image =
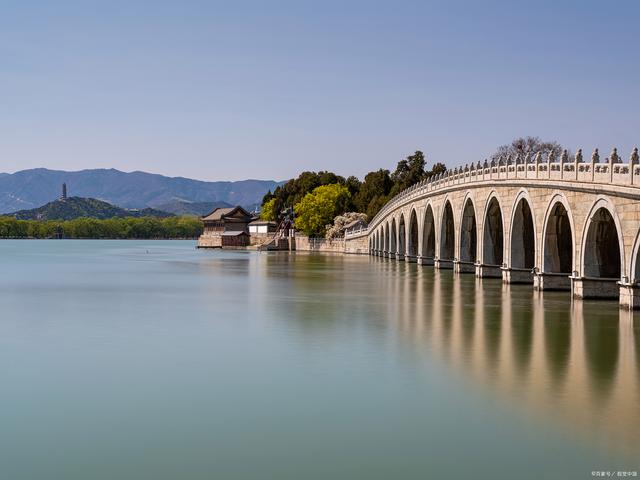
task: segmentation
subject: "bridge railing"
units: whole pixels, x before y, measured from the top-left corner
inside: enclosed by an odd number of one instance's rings
[[[633,149],[628,163],[622,163],[615,147],[605,162],[600,162],[598,148],[593,153],[589,162],[583,161],[581,148],[570,160],[566,149],[558,159],[550,152],[544,161],[540,152],[533,159],[529,157],[513,159],[509,157],[495,160],[473,163],[451,169],[417,183],[397,194],[383,207],[369,223],[369,227],[376,226],[379,221],[400,204],[433,191],[461,184],[490,181],[503,181],[517,179],[528,179],[540,181],[568,181],[640,187],[640,170],[638,148]]]
[[[345,232],[345,239],[351,238],[355,238],[359,237],[368,232],[368,227],[360,227],[357,229],[351,230],[347,232]]]

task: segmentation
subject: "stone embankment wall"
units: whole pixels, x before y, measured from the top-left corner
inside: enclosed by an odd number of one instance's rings
[[[201,235],[198,240],[198,248],[222,248],[222,239],[220,235],[214,236],[207,236]]]
[[[270,240],[274,237],[274,233],[257,233],[254,232],[250,233],[250,246],[262,245]]]
[[[366,234],[358,237],[350,237],[345,240],[345,253],[358,254],[369,254],[368,245],[368,237]]]
[[[323,252],[336,253],[344,253],[345,249],[345,244],[344,239],[332,239],[312,238],[302,235],[296,235],[295,240],[295,247],[297,251]]]
[[[351,238],[347,240],[343,238],[335,239],[309,238],[309,237],[297,234],[295,238],[295,249],[298,251],[333,253],[368,254],[368,236],[365,234],[358,238]]]

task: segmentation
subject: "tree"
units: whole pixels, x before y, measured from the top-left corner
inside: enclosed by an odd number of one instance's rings
[[[374,199],[387,196],[393,186],[393,182],[390,177],[388,170],[380,169],[378,171],[370,172],[365,176],[364,181],[361,185],[359,190],[354,199],[355,209],[360,212],[366,212],[370,219],[371,218],[369,209],[370,205]],[[375,216],[376,210],[373,215]]]
[[[277,217],[277,213],[275,210],[276,198],[271,198],[262,205],[260,217],[264,220],[271,221],[275,221]]]
[[[522,158],[529,154],[532,158],[538,153],[544,154],[551,152],[554,158],[558,156],[562,152],[563,148],[557,141],[548,141],[544,142],[538,137],[529,137],[520,137],[515,139],[509,144],[500,146],[491,157],[491,159],[497,161],[501,158],[506,158],[510,156],[515,160],[518,156]]]
[[[369,219],[372,219],[382,208],[389,200],[389,196],[382,195],[380,196],[375,196],[369,203],[366,210],[366,214]]]
[[[323,236],[325,232],[327,224],[331,223],[336,216],[345,212],[348,205],[351,200],[351,196],[347,187],[339,184],[332,184],[317,187],[312,192],[305,195],[300,202],[294,205],[294,210],[296,215],[295,224],[295,228],[310,236]]]
[[[18,220],[12,217],[0,217],[0,238],[51,238],[61,235],[67,238],[107,238],[111,239],[134,238],[197,238],[203,232],[203,225],[201,220],[195,217],[179,217],[156,218],[148,217],[133,217],[104,219],[84,218],[62,221]]]
[[[344,211],[356,211],[367,214],[368,218],[373,218],[390,198],[401,191],[431,176],[444,172],[446,168],[444,164],[436,162],[430,170],[425,170],[426,162],[423,152],[415,150],[415,153],[398,162],[396,169],[392,174],[387,170],[381,169],[367,173],[362,182],[356,176],[351,176],[346,179],[331,172],[326,171],[314,172],[303,172],[296,178],[288,181],[263,197],[262,208],[262,217],[277,220],[286,208],[297,205],[307,195],[320,186],[337,184],[345,186],[350,194],[349,199]]]
[[[391,193],[392,196],[425,178],[425,169],[426,161],[423,152],[417,150],[413,155],[409,156],[405,159],[398,162],[397,167],[393,174],[390,176],[394,184]]]
[[[446,171],[448,169],[447,168],[443,163],[439,162],[437,164],[436,162],[430,170],[426,172],[426,177],[428,178],[432,176],[440,174]]]
[[[333,184],[345,184],[346,182],[344,178],[328,171],[312,172],[304,171],[297,178],[289,180],[283,185],[277,187],[273,193],[269,192],[263,198],[262,208],[264,209],[265,203],[275,198],[272,209],[274,213],[274,220],[277,220],[281,213],[286,208],[291,207],[300,202],[305,195],[311,192],[319,186]],[[351,188],[358,188],[354,183]]]

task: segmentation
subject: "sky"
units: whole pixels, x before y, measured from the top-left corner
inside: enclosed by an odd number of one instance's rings
[[[481,160],[515,137],[530,135],[559,142],[572,150],[583,148],[586,158],[595,146],[605,155],[616,145],[625,160],[640,141],[640,1],[574,1],[436,2],[424,1],[193,1],[48,1],[0,0],[0,173],[38,167],[54,169],[116,168],[125,171],[139,170],[205,180],[288,179],[305,170],[328,170],[362,178],[367,172],[381,168],[394,169],[397,161],[421,149],[430,164],[440,161],[451,167]]]

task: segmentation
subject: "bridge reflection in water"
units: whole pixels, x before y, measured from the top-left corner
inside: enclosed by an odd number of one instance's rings
[[[525,286],[504,284],[497,279],[482,279],[454,274],[451,270],[427,269],[383,259],[371,259],[391,269],[388,318],[395,322],[405,341],[414,343],[417,351],[439,359],[456,373],[482,388],[499,401],[506,401],[506,407],[520,408],[544,421],[566,427],[600,448],[640,456],[640,325],[633,323],[633,312],[618,309],[615,302],[590,301],[572,302],[561,292],[533,291]]]

